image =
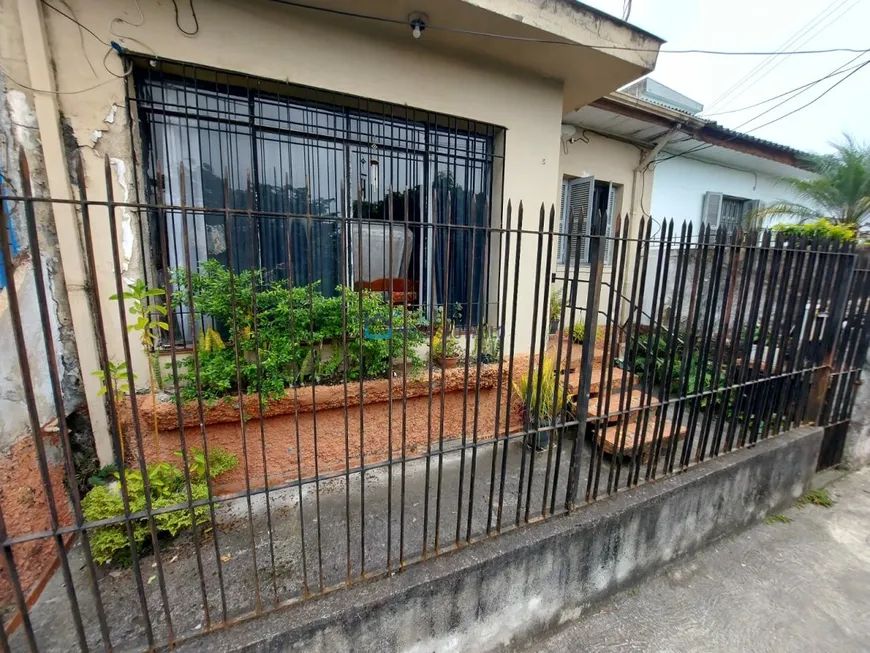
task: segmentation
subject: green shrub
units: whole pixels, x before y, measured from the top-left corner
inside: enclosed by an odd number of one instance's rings
[[[558,322],[561,318],[562,310],[560,293],[559,289],[554,288],[550,294],[549,303],[549,321],[552,323]]]
[[[186,484],[183,471],[168,463],[162,462],[147,466],[147,470],[150,487],[151,504],[153,509],[187,505],[188,501]],[[93,558],[99,564],[130,561],[130,550],[125,525],[100,526],[91,532],[90,541]],[[85,520],[89,522],[123,516],[124,509],[119,482],[94,486],[83,499],[82,507]],[[192,447],[188,455],[191,482],[190,487],[193,500],[207,499],[209,495],[205,472],[205,458],[202,451]],[[192,526],[191,514],[187,507],[153,516],[157,533],[173,537],[183,530]],[[144,480],[140,471],[127,470],[125,474],[130,513],[144,512],[146,506]],[[238,464],[237,458],[232,454],[215,446],[209,453],[209,471],[212,478],[232,469]],[[143,551],[150,542],[148,520],[140,517],[133,522],[133,536],[138,550]],[[208,505],[194,507],[194,516],[198,526],[209,520]]]
[[[572,332],[572,339],[574,343],[581,344],[584,342],[585,334],[585,324],[580,322],[574,324]]]
[[[500,339],[499,330],[488,327],[484,327],[479,330],[476,340],[475,347],[475,361],[478,357],[482,363],[492,363],[500,360]]]
[[[795,224],[783,223],[773,226],[773,231],[784,234],[785,237],[798,238],[805,236],[809,238],[823,238],[843,242],[852,242],[857,240],[857,235],[855,225],[835,224],[824,218],[816,221],[802,224]]]
[[[228,269],[212,259],[203,263],[199,272],[191,274],[191,289],[195,313],[212,318],[215,327],[206,331],[197,346],[200,365],[200,380],[203,399],[214,400],[237,393],[254,393],[259,390],[267,397],[280,396],[286,388],[307,383],[328,383],[343,379],[345,368],[349,379],[385,377],[390,371],[392,359],[403,355],[405,332],[411,367],[421,367],[422,360],[413,349],[426,341],[419,327],[425,323],[421,313],[397,305],[392,308],[392,337],[371,337],[387,335],[391,314],[389,305],[381,293],[338,288],[334,297],[325,297],[318,283],[289,289],[285,281],[265,282],[263,270],[243,271],[231,277]],[[196,399],[195,371],[192,358],[183,363],[181,396],[186,400]],[[186,272],[178,268],[173,274],[176,306],[188,296]],[[323,360],[324,344],[343,344],[346,333],[347,354],[343,357],[340,351],[330,360]],[[252,284],[257,288],[255,306]],[[237,378],[237,360],[241,389]]]

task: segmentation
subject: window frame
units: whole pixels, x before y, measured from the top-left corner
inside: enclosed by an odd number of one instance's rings
[[[482,249],[476,240],[473,256],[481,255],[483,263],[497,261],[499,248],[497,233],[488,231],[494,226],[500,227],[502,209],[493,202],[503,198],[505,129],[492,124],[285,82],[266,80],[213,68],[160,59],[157,71],[150,58],[130,56],[134,71],[128,86],[128,109],[131,127],[138,117],[139,129],[139,149],[145,198],[153,199],[157,190],[153,173],[159,147],[151,142],[152,128],[143,112],[188,121],[199,120],[216,125],[220,133],[235,128],[246,129],[251,148],[254,213],[261,210],[256,160],[260,155],[262,134],[277,134],[277,138],[323,138],[342,145],[346,152],[365,149],[374,142],[385,151],[399,149],[405,154],[421,156],[423,176],[407,187],[420,189],[420,213],[404,223],[418,225],[427,241],[420,254],[420,293],[430,311],[434,305],[464,303],[466,292],[454,285],[469,282],[466,262],[454,260],[460,253],[459,248],[442,262],[432,253],[431,232],[440,233],[446,220],[436,214],[434,191],[439,173],[456,174],[456,184],[465,183],[465,195],[451,198],[452,205],[481,193],[485,201],[470,204],[474,214],[466,207],[452,210],[451,224],[465,224],[454,220],[472,220],[488,234]],[[474,291],[475,324],[492,314],[491,287],[496,287],[488,277],[501,274],[497,262],[493,270],[479,276],[481,300]],[[143,90],[152,79],[173,89],[183,100],[174,108],[155,108],[158,103]],[[297,129],[290,112],[308,110],[328,121],[343,121],[341,134],[332,126]],[[151,251],[147,257],[143,238],[143,256],[155,279],[163,273],[159,239],[151,228]],[[352,221],[354,200],[348,192],[340,210],[334,212]],[[347,269],[340,271],[345,283],[352,285],[357,274],[349,255]],[[444,290],[436,268],[450,266],[450,285]],[[348,158],[338,170],[348,185],[354,183]],[[276,106],[269,115],[258,115],[253,105],[256,98],[264,106]],[[251,251],[256,265],[263,262],[262,244]],[[400,142],[391,139],[398,129],[412,135]],[[192,260],[214,258],[208,250],[202,257],[191,252]],[[200,93],[212,104],[201,109]],[[446,214],[446,200],[438,199],[442,213]],[[192,126],[199,136],[204,127]]]

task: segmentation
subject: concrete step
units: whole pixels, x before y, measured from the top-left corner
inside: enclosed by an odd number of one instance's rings
[[[611,393],[609,399],[603,403],[599,412],[599,401],[600,397],[590,399],[587,415],[590,418],[596,418],[600,416],[607,416],[607,421],[609,424],[614,423],[618,420],[620,411],[632,410],[639,409],[642,404],[646,405],[650,398],[639,390],[630,390],[627,398],[622,398],[626,391],[617,390]],[[651,404],[654,408],[659,403],[653,398]]]
[[[622,445],[623,458],[627,459],[631,457],[635,450],[635,443],[637,439],[638,451],[645,463],[654,452],[654,439],[659,422],[654,415],[650,415],[642,448],[640,441],[643,416],[641,410],[631,414],[631,419],[626,427],[624,419],[617,429],[617,424],[608,424],[603,441],[604,452],[611,456],[617,455]],[[663,456],[671,440],[673,424],[671,420],[665,418],[661,444],[660,456]],[[678,445],[684,438],[687,431],[686,426],[681,426],[674,434]],[[602,445],[600,431],[592,430],[592,431],[598,445]],[[638,424],[639,415],[642,423]]]
[[[601,367],[599,363],[593,367],[590,386],[590,396],[593,397],[599,395],[601,388]],[[618,392],[622,390],[625,374],[621,368],[613,367],[610,386],[613,391]],[[569,395],[573,398],[577,396],[581,381],[579,368],[569,374]],[[605,371],[605,388],[608,379]],[[564,384],[564,376],[562,376],[562,381]]]

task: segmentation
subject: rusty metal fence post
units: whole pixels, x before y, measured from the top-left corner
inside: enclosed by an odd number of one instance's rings
[[[569,468],[566,502],[566,509],[570,510],[576,505],[583,445],[585,434],[597,329],[597,321],[601,290],[605,247],[605,227],[602,223],[601,216],[595,216],[591,225],[589,240],[589,277],[585,307],[584,323],[585,328],[580,366],[580,379],[575,410],[577,425],[577,435],[574,441]],[[576,288],[572,288],[572,297],[576,297]],[[567,251],[573,251],[569,245]]]
[[[837,348],[849,299],[850,290],[857,262],[857,258],[852,247],[846,244],[841,251],[843,255],[839,257],[833,286],[836,290],[829,309],[824,313],[825,319],[813,357],[812,363],[817,366],[813,373],[804,416],[805,421],[822,426],[825,409],[825,397],[827,396],[833,370],[834,358]]]

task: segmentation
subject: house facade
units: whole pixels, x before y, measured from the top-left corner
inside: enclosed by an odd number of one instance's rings
[[[695,244],[701,228],[771,226],[772,221],[755,217],[764,206],[782,201],[797,201],[789,185],[782,180],[787,177],[809,178],[807,153],[721,127],[716,123],[695,116],[704,106],[647,77],[625,89],[598,100],[564,117],[567,137],[563,139],[563,229],[570,209],[590,217],[596,210],[605,214],[610,226],[618,215],[631,217],[630,237],[636,237],[640,219],[653,222],[651,233],[656,236],[664,220],[675,220],[674,239],[678,239],[682,223],[691,228]],[[643,300],[644,310],[651,311],[658,247],[654,241],[648,256],[647,277],[649,286]],[[580,280],[588,279],[588,253],[580,246]],[[636,249],[631,242],[626,250],[626,269],[632,270]],[[610,252],[606,252],[603,271],[605,283],[610,281]],[[630,273],[624,282],[622,292],[626,298],[630,292]],[[580,227],[588,234],[588,222]],[[786,220],[777,216],[776,223]]]
[[[538,207],[559,204],[563,167],[560,140],[563,116],[652,70],[662,40],[572,0],[425,0],[406,2],[313,0],[309,3],[196,1],[186,5],[80,0],[59,3],[19,0],[0,7],[0,123],[4,192],[12,196],[26,191],[54,201],[34,206],[56,360],[47,360],[23,202],[11,203],[10,225],[20,251],[6,291],[1,291],[0,433],[6,454],[0,462],[4,486],[41,488],[30,431],[44,430],[55,494],[63,497],[63,468],[55,418],[59,399],[64,413],[85,415],[81,441],[92,440],[94,469],[113,461],[112,431],[100,374],[105,360],[131,360],[137,391],[146,389],[152,362],[135,333],[125,333],[115,295],[138,281],[162,288],[175,270],[196,269],[208,261],[320,287],[326,296],[342,285],[358,287],[401,272],[431,318],[439,307],[458,305],[478,323],[497,324],[499,314],[545,317],[545,296],[535,310],[533,287],[542,270],[536,254]],[[501,229],[510,199],[515,230],[520,201],[526,209],[524,250],[514,266],[517,290],[499,305],[501,240],[469,240],[473,228]],[[38,423],[30,418],[6,300],[13,283],[27,325],[24,331]],[[3,507],[9,534],[49,527],[48,517],[27,508],[35,499],[7,494]],[[21,580],[27,589],[36,583],[53,551],[47,539],[23,553],[32,563]],[[196,339],[183,305],[171,311],[178,353],[188,355]],[[517,352],[527,346],[534,324],[525,318],[516,327]],[[443,248],[434,233],[455,224],[450,248]],[[407,225],[397,235],[377,223],[387,217]],[[229,209],[249,212],[247,220],[234,214],[229,229]],[[339,227],[346,219],[358,227],[347,233]],[[52,393],[58,373],[63,396]],[[291,213],[311,219],[276,220]],[[483,302],[463,302],[471,295],[487,297]]]

